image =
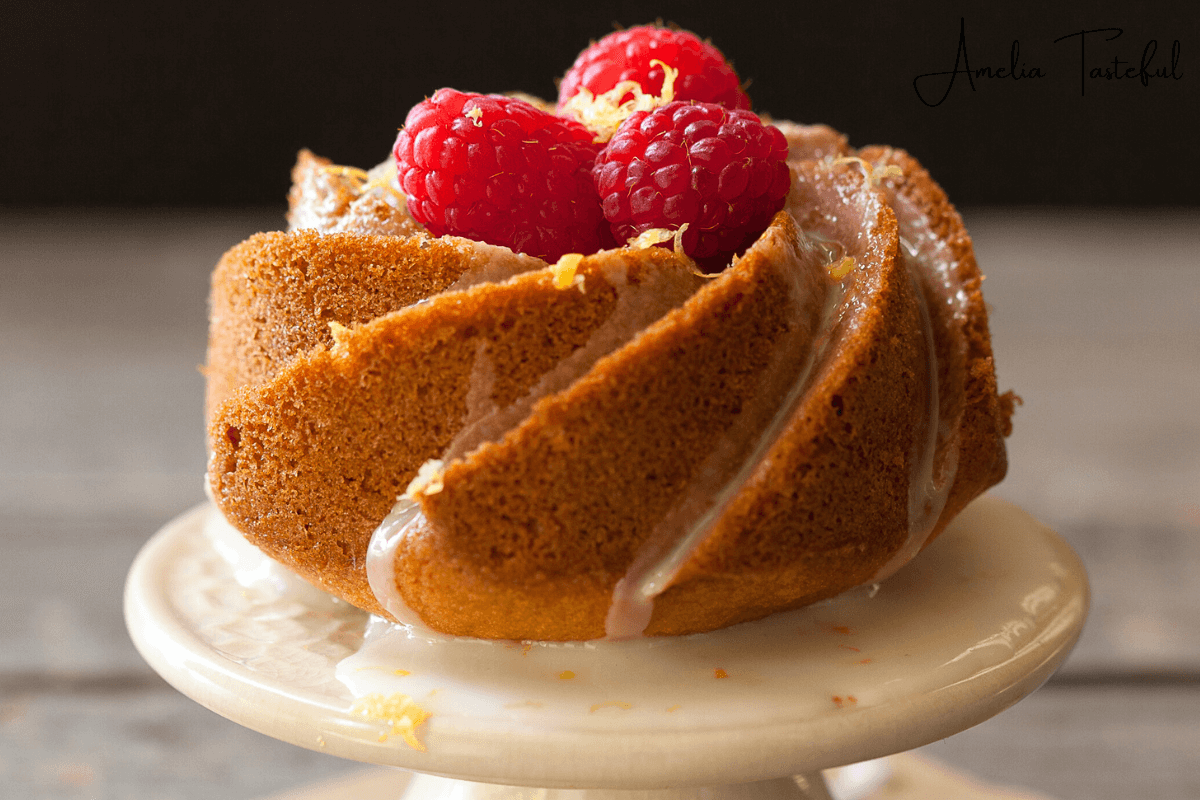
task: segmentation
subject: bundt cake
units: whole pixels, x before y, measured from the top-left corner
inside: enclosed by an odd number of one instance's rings
[[[903,151],[880,146],[855,151],[831,128],[779,122],[791,187],[765,231],[715,275],[703,275],[675,237],[652,235],[626,245],[547,261],[503,246],[428,232],[406,203],[405,177],[389,162],[369,172],[336,167],[304,150],[295,168],[287,232],[259,234],[227,252],[213,274],[207,380],[211,495],[228,521],[263,551],[311,582],[368,611],[452,635],[507,639],[570,640],[704,632],[800,606],[888,577],[926,546],[969,501],[1004,477],[1013,398],[997,392],[980,276],[962,220],[923,168]]]

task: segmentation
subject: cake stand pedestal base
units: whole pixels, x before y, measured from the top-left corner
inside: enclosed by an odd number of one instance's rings
[[[422,774],[414,775],[401,800],[546,800],[832,800],[820,773],[811,775],[735,784],[653,790],[605,789],[533,789],[495,784],[479,783]]]

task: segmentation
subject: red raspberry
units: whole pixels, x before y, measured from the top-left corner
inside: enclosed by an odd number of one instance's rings
[[[609,240],[590,173],[598,148],[590,131],[574,121],[549,114],[515,98],[464,93],[443,88],[411,110],[393,148],[400,185],[407,196],[409,213],[435,235],[451,234],[499,245],[552,261],[569,252],[593,253]]]
[[[636,80],[646,94],[660,95],[665,74],[661,66],[650,62],[658,60],[679,71],[674,87],[674,99],[717,103],[730,108],[750,109],[750,100],[741,87],[737,74],[718,49],[689,32],[646,25],[613,33],[594,43],[580,54],[561,82],[558,105],[559,111],[583,87],[598,95],[608,91],[624,80]]]
[[[651,228],[677,229],[688,222],[681,241],[686,252],[709,270],[724,267],[731,255],[752,243],[783,204],[790,187],[790,172],[786,164],[788,145],[782,133],[773,126],[764,125],[754,113],[707,103],[674,102],[654,110],[634,112],[623,124],[596,160],[593,175],[606,217],[619,244]]]

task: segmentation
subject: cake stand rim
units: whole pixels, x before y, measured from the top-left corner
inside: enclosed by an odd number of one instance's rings
[[[398,737],[379,742],[379,723],[347,716],[347,708],[282,691],[240,664],[196,656],[208,646],[168,606],[164,585],[168,577],[160,567],[187,528],[210,509],[204,502],[169,521],[141,548],[129,572],[124,599],[127,626],[136,647],[153,669],[184,695],[236,723],[297,746],[358,761],[483,782],[547,787],[656,788],[761,780],[868,760],[921,746],[977,725],[1026,697],[1053,674],[1073,648],[1084,626],[1091,593],[1083,563],[1063,538],[1013,504],[988,495],[975,501],[1024,518],[1021,523],[1035,527],[1065,564],[1073,595],[1035,643],[985,672],[902,702],[892,701],[884,712],[878,706],[852,709],[833,717],[766,723],[749,731],[707,727],[696,731],[670,730],[670,744],[664,749],[661,728],[609,736],[603,763],[589,767],[577,761],[593,756],[605,733],[585,732],[586,742],[547,748],[544,736],[494,738],[494,731],[480,730],[431,737],[426,753],[397,745]],[[719,764],[687,758],[679,762],[663,757],[664,750],[681,753],[712,752]],[[531,770],[524,754],[541,747],[546,766]],[[625,770],[615,775],[610,764],[625,759]],[[773,766],[792,752],[786,772]],[[573,772],[555,765],[575,761]]]

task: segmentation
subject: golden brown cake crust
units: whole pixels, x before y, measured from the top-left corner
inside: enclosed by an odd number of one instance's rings
[[[614,588],[645,541],[761,386],[777,342],[789,326],[792,300],[786,278],[799,244],[793,221],[784,213],[766,235],[772,256],[754,251],[699,290],[687,304],[648,328],[633,342],[603,360],[567,390],[539,402],[532,415],[503,438],[446,467],[443,491],[420,499],[429,524],[427,542],[397,557],[397,580],[406,603],[440,628],[456,634],[494,638],[593,638],[604,635],[604,616]],[[541,613],[528,595],[530,586],[538,597],[571,597],[580,608],[567,616]],[[492,612],[481,618],[461,612],[472,596],[487,597]],[[583,608],[590,609],[585,627],[578,627]],[[467,572],[477,577],[464,583]]]
[[[923,427],[925,411],[921,396],[921,363],[927,358],[914,288],[897,256],[896,219],[880,193],[869,185],[857,166],[798,163],[794,189],[807,212],[801,227],[836,239],[855,241],[838,229],[847,224],[871,231],[868,240],[849,253],[859,262],[848,276],[843,309],[866,309],[843,317],[832,334],[832,345],[818,366],[818,374],[767,453],[703,539],[665,593],[658,598],[648,634],[683,633],[723,626],[829,597],[869,580],[908,537],[908,482],[915,471],[916,439]],[[820,203],[818,198],[831,195],[851,199],[846,203]]]
[[[381,610],[366,583],[365,556],[369,537],[426,460],[440,456],[471,417],[515,403],[566,357],[583,347],[612,314],[623,291],[633,291],[657,269],[689,293],[699,281],[687,265],[664,250],[635,258],[623,251],[586,258],[579,268],[582,285],[557,288],[550,268],[516,276],[505,283],[484,283],[463,291],[446,293],[335,334],[333,347],[318,346],[292,359],[269,382],[244,386],[216,408],[210,426],[210,483],[215,499],[227,518],[261,549],[318,585],[366,609]],[[625,285],[613,284],[614,261]]]
[[[972,243],[961,218],[942,189],[921,165],[905,151],[885,146],[872,146],[861,150],[858,155],[880,167],[897,166],[902,173],[900,177],[884,177],[884,183],[889,189],[907,198],[925,215],[934,234],[953,254],[952,280],[964,299],[961,315],[952,318],[941,305],[941,324],[934,329],[947,331],[962,346],[961,367],[942,370],[942,391],[961,398],[957,407],[943,411],[943,416],[953,421],[960,432],[957,469],[952,487],[934,537],[974,498],[1003,479],[1008,468],[1004,440],[1011,432],[1012,401],[1004,402],[998,394],[986,305],[982,293],[983,276],[976,261]],[[950,347],[940,347],[939,357],[941,364],[955,364],[947,352]],[[952,380],[960,383],[958,387],[949,386]],[[933,314],[938,315],[939,307],[933,306]]]
[[[371,611],[382,611],[365,578],[367,541],[421,464],[455,446],[436,493],[418,497],[426,517],[403,536],[395,560],[397,590],[429,626],[446,633],[493,638],[582,639],[604,636],[619,582],[632,580],[704,514],[711,514],[653,608],[646,634],[667,635],[709,630],[819,600],[873,579],[902,553],[925,546],[967,502],[1003,477],[1012,400],[998,396],[977,266],[960,217],[919,164],[899,150],[867,147],[856,162],[840,134],[822,126],[791,126],[793,190],[784,212],[745,257],[568,385],[535,391],[613,315],[619,293],[600,267],[604,259],[624,258],[630,271],[681,268],[665,250],[620,250],[583,260],[583,290],[553,288],[553,269],[453,292],[475,247],[447,240],[298,233],[262,235],[231,251],[215,274],[209,368],[210,482],[218,504],[232,523],[266,552],[329,591]],[[487,352],[487,408],[525,408],[501,434],[461,446],[464,427],[481,416],[479,355]],[[949,266],[941,271],[901,239],[926,230]],[[842,249],[813,270],[815,244],[797,233],[794,219],[805,232]],[[826,276],[843,255],[856,260],[845,279]],[[911,495],[923,472],[945,491]]]
[[[916,302],[926,280],[911,285],[898,258],[882,274],[885,283],[867,299],[878,312],[846,338],[831,369],[812,390],[767,459],[657,604],[650,634],[713,628],[828,597],[871,580],[901,543],[894,536],[910,527],[907,488],[915,473],[913,437],[921,433],[921,419],[896,419],[897,411],[921,409],[920,365],[926,345],[913,335],[921,326]],[[940,417],[953,433],[938,445],[934,471],[952,481],[942,510],[922,546],[926,546],[969,501],[1004,477],[1004,437],[1010,428],[1009,413],[998,401],[978,269],[961,219],[917,162],[899,151],[871,148],[859,154],[880,169],[892,163],[903,175],[884,178],[887,189],[902,192],[926,218],[935,235],[951,249],[954,286],[967,296],[960,316],[951,315],[945,299],[926,289],[925,297],[938,356]],[[894,218],[883,222],[899,235]],[[796,589],[811,586],[807,595]]]
[[[667,635],[709,630],[829,597],[872,579],[912,537],[933,537],[967,501],[998,479],[994,456],[1003,457],[1002,432],[1007,422],[997,406],[990,359],[972,348],[938,385],[939,404],[953,426],[962,418],[960,438],[938,447],[943,462],[958,444],[984,453],[960,459],[944,511],[923,530],[911,507],[909,487],[919,476],[931,410],[928,368],[931,347],[950,358],[961,327],[977,327],[978,273],[960,222],[914,162],[905,162],[913,200],[955,251],[956,275],[972,296],[962,325],[935,310],[927,328],[921,305],[934,302],[901,254],[897,224],[883,191],[866,186],[861,166],[826,162],[798,164],[800,184],[807,182],[805,229],[853,242],[857,231],[838,229],[847,222],[844,198],[859,196],[864,216],[850,219],[871,233],[866,247],[852,253],[862,264],[849,278],[844,308],[866,309],[840,322],[835,349],[822,358],[819,374],[765,457],[724,509],[666,591],[656,598],[647,635]],[[727,271],[675,316],[694,310],[696,317],[673,333],[698,333],[696,357],[664,330],[667,318],[587,377],[610,396],[594,398],[580,384],[542,407],[503,443],[447,468],[443,492],[421,500],[429,522],[397,558],[398,582],[406,602],[438,629],[459,634],[503,638],[590,638],[602,635],[615,588],[675,494],[665,489],[657,504],[639,476],[669,485],[690,479],[640,459],[644,451],[679,464],[694,463],[706,445],[686,446],[687,433],[712,432],[715,423],[692,410],[669,408],[669,392],[637,377],[639,368],[689,387],[689,399],[745,401],[747,396],[705,377],[721,355],[716,332],[703,327],[718,317],[703,301],[725,289],[757,311],[760,320],[784,324],[770,301],[736,285],[746,262]],[[970,397],[990,393],[993,412],[981,419],[966,415]],[[765,330],[736,330],[743,344],[778,336]],[[648,341],[660,337],[671,359],[656,360]],[[490,509],[502,509],[503,526],[483,518]],[[568,615],[552,599],[566,596],[575,598]],[[487,597],[488,613],[462,613]],[[836,199],[824,213],[815,198],[823,194]],[[668,371],[678,363],[687,377]],[[630,404],[627,393],[647,402]]]
[[[544,262],[500,248],[480,248],[461,239],[417,236],[405,238],[342,233],[323,235],[311,230],[257,234],[225,253],[212,275],[206,404],[207,416],[239,386],[264,382],[286,367],[291,359],[315,346],[331,344],[330,323],[348,326],[366,322],[442,292],[462,278],[480,258],[480,253],[503,262],[496,267],[508,275],[544,267]]]

